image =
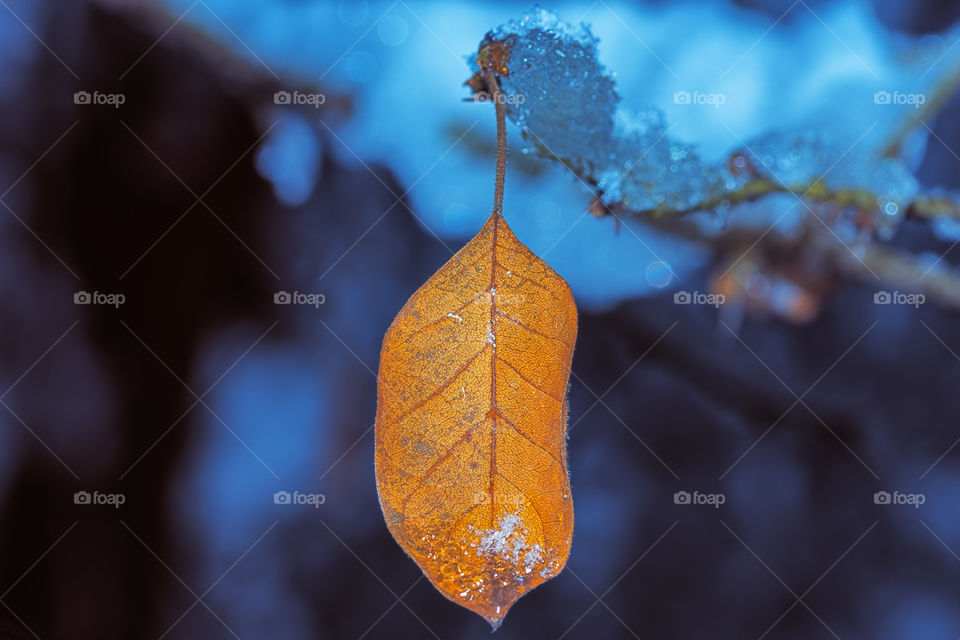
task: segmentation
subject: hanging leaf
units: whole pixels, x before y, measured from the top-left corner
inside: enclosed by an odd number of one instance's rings
[[[488,619],[495,628],[517,598],[562,571],[570,551],[573,513],[566,459],[566,395],[577,326],[576,308],[567,283],[516,238],[496,208],[480,232],[408,300],[387,331],[381,353],[376,424],[376,471],[381,505],[391,533],[443,595]]]
[[[506,76],[511,40],[488,40],[477,55],[481,70],[466,84],[495,104],[497,128],[497,157],[493,212],[479,233],[408,300],[388,329],[381,353],[376,424],[376,473],[381,506],[390,531],[443,595],[481,615],[497,628],[513,603],[525,593],[559,573],[566,564],[572,539],[573,513],[566,462],[566,394],[577,327],[576,307],[567,283],[518,240],[502,216],[506,152],[505,111],[497,75]]]

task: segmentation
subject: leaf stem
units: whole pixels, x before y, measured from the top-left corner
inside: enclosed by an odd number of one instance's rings
[[[493,215],[502,216],[506,157],[506,140],[505,109],[495,73],[490,69],[485,69],[484,74],[488,89],[495,105],[497,133],[497,155]]]

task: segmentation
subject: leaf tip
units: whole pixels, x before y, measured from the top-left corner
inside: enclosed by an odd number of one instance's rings
[[[505,617],[506,613],[505,613],[498,618],[496,617],[489,617],[485,618],[491,626],[491,633],[496,632],[501,626]]]

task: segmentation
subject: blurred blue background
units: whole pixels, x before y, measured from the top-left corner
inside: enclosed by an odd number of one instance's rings
[[[488,624],[437,594],[389,535],[377,504],[373,467],[376,370],[382,333],[408,296],[479,228],[492,204],[494,131],[490,106],[465,101],[469,58],[486,32],[530,8],[509,2],[101,1],[0,0],[0,403],[0,638],[482,638]],[[874,305],[870,287],[838,282],[817,317],[806,325],[752,316],[732,328],[714,308],[672,304],[675,290],[707,290],[710,253],[587,213],[591,192],[567,171],[532,156],[511,124],[505,215],[519,237],[569,281],[582,312],[571,390],[569,455],[577,522],[569,568],[515,605],[497,638],[960,638],[959,432],[960,334],[953,310]],[[954,70],[960,5],[934,2],[743,2],[543,3],[565,21],[589,23],[626,108],[662,110],[674,136],[718,163],[743,141],[773,130],[859,132],[876,120],[875,142],[897,124],[892,115],[848,98],[892,87],[923,87]],[[931,121],[908,158],[924,187],[960,187],[960,104],[955,94]],[[951,244],[909,221],[892,243],[952,257]],[[678,106],[676,91],[724,93],[723,108]],[[720,508],[675,503],[681,491],[725,495]],[[924,496],[922,506],[875,503],[881,492]],[[78,303],[77,292],[124,296],[119,306]],[[322,105],[276,103],[277,92],[323,97]],[[322,505],[276,503],[276,492],[322,497]],[[322,294],[322,304],[283,304],[282,293]],[[85,504],[76,492],[123,497],[123,505]]]

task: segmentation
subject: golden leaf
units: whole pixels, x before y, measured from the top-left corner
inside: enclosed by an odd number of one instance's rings
[[[518,597],[558,574],[567,563],[573,528],[573,512],[566,461],[566,395],[577,324],[576,308],[567,283],[516,238],[496,208],[480,232],[408,300],[387,331],[381,353],[376,424],[376,476],[381,505],[391,533],[443,595],[483,616],[496,627]]]

